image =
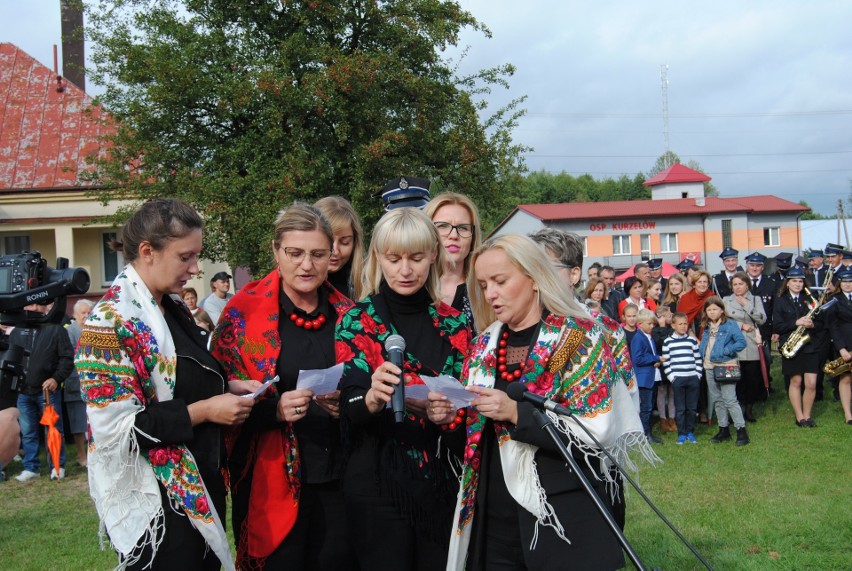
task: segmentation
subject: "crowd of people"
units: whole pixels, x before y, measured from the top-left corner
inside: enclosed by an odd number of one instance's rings
[[[654,427],[677,433],[677,444],[696,443],[695,423],[718,421],[713,443],[735,439],[738,446],[750,444],[746,423],[757,421],[755,405],[767,396],[772,341],[782,347],[782,369],[797,427],[816,427],[811,413],[825,362],[835,363],[836,394],[851,425],[852,271],[842,260],[852,255],[831,243],[824,253],[813,251],[807,270],[791,264],[773,277],[764,274],[766,258],[757,252],[746,257],[743,271],[736,249],[722,251],[723,271],[713,277],[691,262],[663,278],[661,258],[638,264],[618,288],[615,268],[592,263],[583,286],[583,243],[572,234],[546,228],[530,236],[511,234],[484,239],[476,205],[465,195],[448,191],[429,198],[427,180],[399,177],[382,191],[386,212],[367,236],[353,206],[340,196],[286,206],[270,226],[272,271],[231,294],[231,275],[220,271],[210,278],[211,294],[202,300],[187,284],[198,272],[204,222],[190,206],[173,198],[146,202],[128,220],[113,246],[128,263],[99,303],[79,301],[69,326],[12,332],[13,340],[45,356],[28,368],[12,413],[0,410],[0,423],[19,423],[24,455],[20,482],[39,477],[38,417],[47,397],[60,409],[63,393],[80,465],[87,466],[91,496],[121,568],[254,569],[618,569],[625,564],[620,544],[580,482],[587,478],[607,513],[623,528],[626,514],[621,466],[635,466],[631,454],[656,462]],[[569,409],[571,418],[548,413],[566,450],[579,461],[580,474],[570,469],[537,421],[535,404],[508,396],[521,383],[527,392]],[[230,524],[235,539],[236,561],[225,531]],[[4,450],[22,445],[4,437]]]

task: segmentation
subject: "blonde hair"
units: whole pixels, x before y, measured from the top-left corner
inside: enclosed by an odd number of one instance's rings
[[[494,249],[500,249],[518,269],[538,286],[538,298],[540,306],[554,314],[569,317],[589,319],[589,314],[577,301],[574,295],[556,273],[545,251],[529,237],[516,234],[506,234],[488,239],[471,257],[471,263],[474,267],[478,258],[487,251]],[[475,276],[474,271],[468,277],[468,291],[474,316],[474,322],[478,324],[490,324],[497,320],[493,310],[486,300]]]
[[[639,310],[637,314],[637,322],[655,322],[656,318],[655,313],[649,309],[645,308]]]
[[[708,286],[712,284],[712,277],[707,271],[703,270],[695,270],[690,279],[690,284],[694,287],[696,282],[703,276],[707,278],[708,282]]]
[[[374,228],[363,275],[362,292],[364,297],[378,293],[383,276],[378,257],[388,252],[403,253],[410,253],[422,252],[436,255],[435,263],[431,265],[425,286],[436,307],[441,302],[440,273],[444,261],[443,248],[439,248],[439,238],[436,227],[425,213],[415,208],[397,208],[389,211],[381,217]]]
[[[275,223],[273,245],[275,250],[279,248],[285,233],[292,231],[310,231],[317,230],[325,234],[329,242],[329,249],[333,243],[333,233],[330,224],[319,209],[305,203],[297,202],[280,211]]]
[[[365,260],[364,243],[364,232],[358,215],[351,203],[343,197],[337,196],[327,196],[314,203],[314,207],[320,210],[332,227],[333,232],[344,231],[347,225],[351,227],[353,234],[353,249],[350,260],[351,264],[350,278],[354,291],[355,299],[361,299],[361,293]]]
[[[460,193],[452,192],[442,192],[430,200],[423,209],[423,210],[430,219],[434,220],[435,213],[442,207],[446,205],[458,205],[466,209],[469,213],[473,230],[470,251],[464,261],[464,266],[463,270],[465,278],[469,275],[472,265],[471,261],[472,255],[481,245],[481,234],[480,221],[477,207],[469,197]]]

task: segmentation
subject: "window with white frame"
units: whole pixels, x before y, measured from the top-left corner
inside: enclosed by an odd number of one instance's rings
[[[770,247],[771,246],[780,246],[780,227],[764,227],[763,231],[764,239],[764,246]]]
[[[30,236],[25,234],[10,235],[12,234],[2,236],[2,255],[15,255],[31,250]]]
[[[631,250],[630,235],[616,235],[612,237],[613,243],[613,255],[631,255]]]
[[[651,234],[640,234],[640,253],[643,260],[647,260],[650,259],[651,249]]]
[[[109,243],[117,237],[117,233],[113,231],[102,232],[101,250],[102,248],[102,284],[108,284],[112,282],[125,265],[123,256],[121,253],[113,251]]]
[[[678,244],[677,233],[660,233],[660,251],[663,253],[667,253],[678,252]]]

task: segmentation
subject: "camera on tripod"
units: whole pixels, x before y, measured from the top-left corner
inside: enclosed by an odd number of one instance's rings
[[[67,258],[57,258],[56,268],[50,267],[38,251],[27,251],[19,254],[0,256],[0,324],[18,327],[36,328],[45,323],[61,323],[65,314],[66,298],[68,294],[85,294],[91,285],[88,273],[84,268],[70,268]],[[0,336],[0,392],[17,389],[17,383],[23,372],[25,353],[23,347],[9,343],[9,336],[3,332]],[[24,308],[34,304],[47,305],[52,303],[53,307],[46,313],[28,311]]]

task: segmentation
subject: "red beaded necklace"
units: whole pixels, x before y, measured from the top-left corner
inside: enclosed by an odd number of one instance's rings
[[[313,319],[308,319],[301,317],[294,311],[290,315],[290,320],[294,322],[296,326],[300,327],[307,330],[318,330],[326,323],[327,319],[324,314],[319,314],[317,318]]]
[[[518,368],[513,371],[508,371],[507,358],[507,349],[509,333],[508,331],[504,331],[498,344],[499,346],[497,353],[498,368],[497,368],[501,378],[507,381],[519,380],[522,375],[522,363],[519,363]]]

